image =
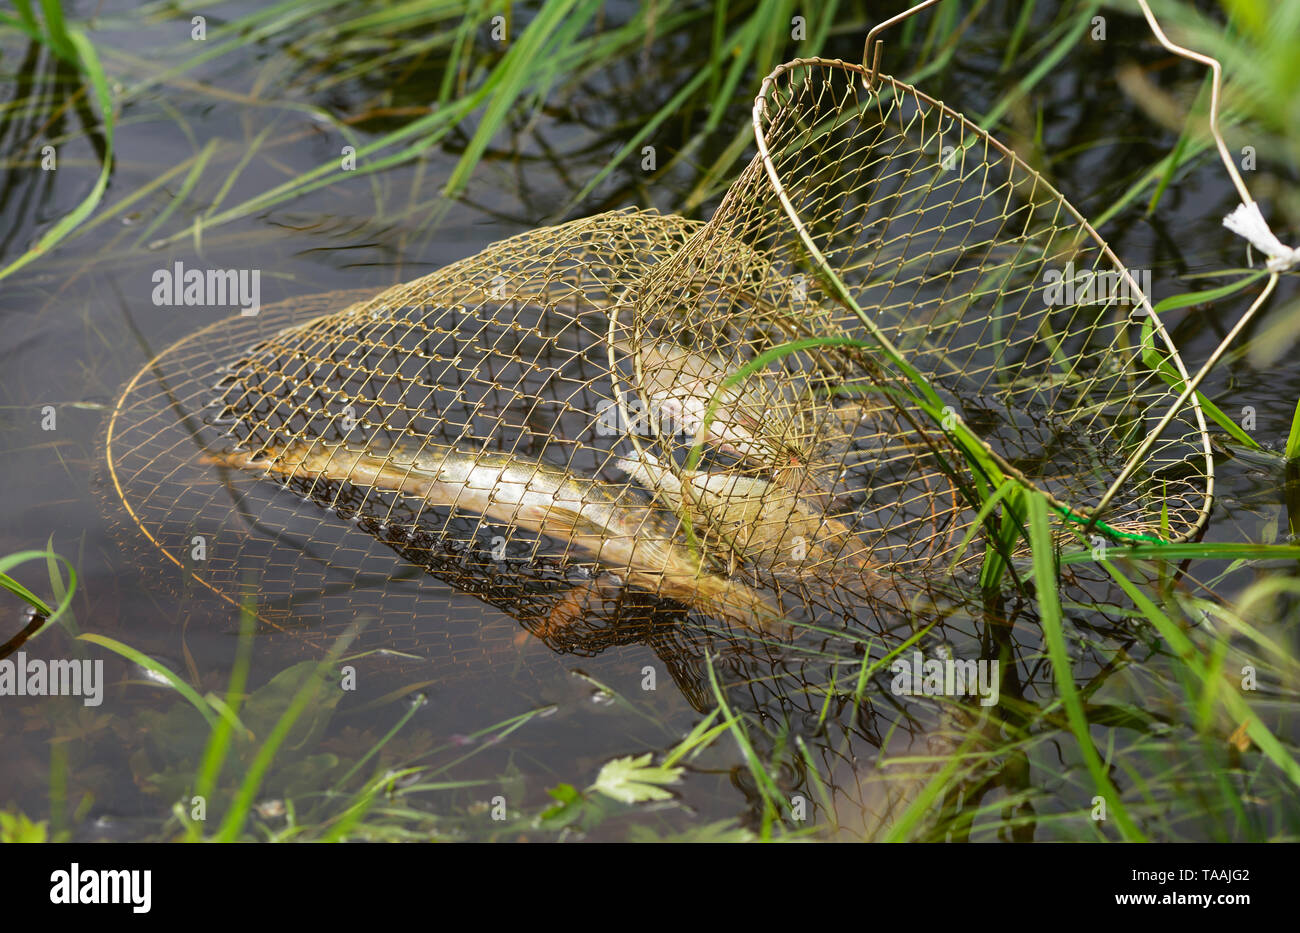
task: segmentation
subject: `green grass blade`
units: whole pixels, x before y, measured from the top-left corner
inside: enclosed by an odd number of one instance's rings
[[[232,803],[215,837],[215,841],[232,842],[238,838],[262,783],[280,747],[288,737],[293,726],[310,705],[325,682],[325,675],[356,636],[358,630],[354,628],[339,638],[297,691],[288,706],[258,750]]]
[[[579,27],[594,15],[598,4],[584,1],[576,12],[577,0],[552,0],[542,7],[541,11],[510,49],[489,82],[490,93],[488,106],[475,132],[443,189],[444,197],[453,197],[463,189],[470,175],[530,81],[535,78],[538,63],[554,33],[562,27]]]
[[[139,651],[110,637],[94,633],[83,633],[77,638],[108,649],[162,677],[201,713],[211,728],[216,728],[221,719],[199,694],[170,669]]]
[[[1179,659],[1205,684],[1207,678],[1207,664],[1200,652],[1183,630],[1149,598],[1108,561],[1102,561],[1102,565],[1129,596],[1166,641]],[[1247,733],[1271,761],[1282,770],[1293,783],[1300,785],[1300,765],[1277,739],[1253,710],[1234,689],[1221,692],[1225,705],[1234,717],[1247,723]]]
[[[1296,459],[1300,454],[1300,402],[1298,402],[1293,417],[1292,423],[1285,448],[1284,455],[1288,461]]]
[[[1066,708],[1068,721],[1098,792],[1103,796],[1124,838],[1129,841],[1143,841],[1144,837],[1125,809],[1118,791],[1111,781],[1091,738],[1088,722],[1079,697],[1065,644],[1050,521],[1046,501],[1042,496],[1030,494],[1027,505],[1035,584],[1042,626],[1059,693]]]
[[[4,268],[0,268],[0,281],[47,253],[93,212],[104,194],[112,168],[114,155],[115,123],[108,83],[93,44],[79,31],[67,32],[70,43],[76,51],[83,71],[89,79],[100,108],[105,138],[105,153],[101,171],[91,191],[81,203],[37,240],[24,254]]]
[[[25,601],[39,613],[47,618],[47,626],[61,618],[70,606],[77,583],[75,571],[70,562],[48,550],[43,551],[29,550],[7,555],[0,559],[0,587],[7,590]],[[60,595],[56,595],[56,602],[53,608],[44,600],[39,597],[22,584],[8,575],[8,571],[20,564],[35,560],[48,561],[55,560],[63,563],[69,574],[69,582],[64,592]]]
[[[246,689],[256,617],[251,607],[245,606],[241,612],[241,625],[234,662],[228,682],[225,703],[231,715],[223,715],[210,732],[195,780],[194,791],[195,796],[209,799],[228,755],[238,712]],[[188,822],[186,826],[188,841],[198,841],[203,835],[198,823]]]

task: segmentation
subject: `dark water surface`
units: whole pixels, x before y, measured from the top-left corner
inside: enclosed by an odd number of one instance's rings
[[[580,206],[560,214],[611,153],[691,74],[693,56],[708,55],[708,32],[651,43],[642,62],[617,62],[553,93],[538,113],[511,121],[456,202],[439,198],[468,134],[427,150],[419,161],[338,183],[228,224],[152,247],[220,205],[227,208],[334,158],[348,141],[307,106],[349,119],[362,142],[399,124],[382,109],[426,106],[442,78],[436,63],[422,62],[390,88],[384,69],[319,88],[317,82],[348,64],[324,55],[321,70],[298,62],[274,41],[252,43],[176,77],[152,80],[188,54],[188,14],[112,2],[71,4],[70,19],[96,14],[102,27],[92,32],[112,81],[131,92],[119,115],[112,181],[93,219],[52,253],[0,284],[0,437],[5,479],[0,505],[0,555],[53,545],[78,571],[72,622],[26,646],[32,655],[104,657],[108,684],[103,705],[0,697],[0,803],[49,819],[81,838],[134,838],[156,834],[196,766],[206,732],[188,706],[116,655],[72,641],[72,631],[105,633],[159,659],[204,692],[224,693],[240,623],[230,605],[197,586],[182,594],[165,584],[113,509],[100,458],[106,411],[127,379],[168,344],[230,314],[229,309],[154,306],[153,273],[180,261],[193,268],[261,269],[261,304],[336,289],[382,288],[432,271],[532,226],[629,204],[678,211],[714,159],[748,122],[749,100],[761,76],[749,73],[716,134],[665,177],[650,183],[631,157]],[[502,793],[512,812],[538,812],[557,783],[585,786],[609,758],[669,748],[701,718],[646,644],[615,645],[593,657],[555,653],[507,616],[467,595],[429,585],[460,637],[435,663],[404,665],[376,656],[356,662],[361,684],[292,751],[263,797],[276,798],[325,788],[403,716],[412,695],[428,699],[381,755],[383,762],[452,766],[431,780],[468,783],[426,796],[447,835],[500,836],[479,803]],[[1136,18],[1113,16],[1108,42],[1082,44],[1007,113],[997,134],[1049,177],[1087,218],[1105,210],[1178,140],[1116,86],[1116,70],[1130,64],[1167,64],[1154,78],[1186,91],[1199,76],[1191,65],[1169,61]],[[1244,265],[1245,244],[1219,224],[1237,198],[1220,165],[1207,156],[1176,178],[1149,217],[1144,195],[1099,230],[1130,269],[1152,271],[1155,299],[1197,287],[1188,275]],[[85,195],[99,169],[100,140],[83,129],[93,118],[80,98],[50,119],[8,110],[0,120],[0,261],[9,261]],[[661,833],[719,819],[754,824],[762,803],[735,744],[727,737],[694,759],[678,804],[644,808],[601,824],[600,835],[622,839],[633,820]],[[973,117],[987,111],[1023,74],[997,70],[1018,4],[992,2],[958,44],[950,64],[919,87]],[[865,777],[879,753],[943,756],[921,727],[876,736],[844,751],[814,717],[803,724],[819,759],[836,760],[837,808],[848,835],[878,835],[884,791]],[[1288,535],[1284,477],[1273,459],[1245,455],[1223,460],[1209,540],[1270,540]],[[1261,365],[1250,354],[1232,354],[1205,389],[1229,413],[1254,408],[1255,437],[1275,447],[1284,442],[1300,387],[1300,364],[1290,350]],[[79,85],[74,75],[12,37],[0,51],[0,91],[13,100],[40,88],[67,100]],[[1165,317],[1190,367],[1196,367],[1247,304],[1237,297]],[[311,653],[290,637],[258,640],[249,683],[256,688]],[[860,23],[874,22],[895,6],[876,3],[842,9],[830,52],[851,60],[861,48]],[[655,135],[661,165],[706,115],[688,112]],[[1050,698],[1050,668],[1038,657],[1016,673],[1031,703]],[[186,170],[150,185],[214,142],[199,183],[177,204]],[[18,631],[28,619],[18,599],[0,598],[0,638]],[[498,741],[475,733],[536,710],[545,710]],[[1060,774],[1034,774],[1046,789],[1068,785],[1077,762],[1062,762]],[[46,141],[58,146],[59,169],[47,174],[34,166]],[[38,563],[14,572],[38,593],[50,589]],[[1248,569],[1219,582],[1218,591],[1231,596],[1260,572]],[[1295,299],[1295,287],[1285,281],[1270,306],[1278,315]],[[1045,824],[1037,838],[1084,837],[1085,831]],[[903,72],[914,60],[895,47],[885,65]],[[647,665],[659,673],[658,690],[641,689]],[[708,217],[719,190],[687,215]],[[981,643],[973,622],[951,637]],[[1285,166],[1263,165],[1259,177],[1287,177]],[[44,405],[56,411],[56,429],[42,430]],[[1064,794],[1052,806],[1071,811],[1081,803]],[[900,769],[904,785],[931,765]],[[221,9],[231,18],[254,7],[233,3]],[[787,704],[753,700],[763,713]]]

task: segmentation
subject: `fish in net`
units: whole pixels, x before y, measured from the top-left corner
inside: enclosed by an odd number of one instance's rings
[[[254,567],[264,622],[310,631],[299,593],[321,594],[316,607],[351,605],[364,578],[383,590],[365,609],[388,620],[412,612],[413,589],[385,585],[401,567],[414,567],[498,607],[544,637],[562,641],[573,631],[650,631],[663,620],[711,619],[766,638],[792,625],[862,625],[977,570],[986,549],[1006,546],[995,533],[972,545],[988,518],[987,497],[1014,487],[1042,494],[1057,509],[1059,538],[1098,533],[1116,541],[1187,540],[1205,527],[1214,483],[1208,436],[1192,378],[1138,282],[1084,218],[1038,173],[960,113],[866,64],[804,58],[780,66],[764,81],[752,113],[758,152],[707,223],[646,211],[624,210],[518,235],[428,276],[361,298],[279,308],[203,331],[163,352],[127,387],[110,420],[107,454],[114,486],[138,527],[184,574],[233,601]],[[196,566],[184,557],[185,543],[200,525],[241,542],[234,556]]]
[[[773,633],[802,611],[788,588],[764,587],[762,577],[718,558],[684,531],[681,505],[629,467],[629,434],[647,427],[623,421],[608,348],[610,314],[652,265],[679,249],[701,224],[651,212],[623,211],[523,234],[424,278],[362,298],[353,293],[290,302],[210,327],[162,352],[127,386],[110,419],[106,442],[111,482],[135,523],[183,576],[236,603],[243,591],[256,595],[262,621],[321,640],[337,620],[362,611],[385,620],[378,632],[400,651],[416,648],[392,620],[413,612],[411,589],[393,581],[393,594],[371,599],[363,591],[412,566],[502,609],[545,638],[573,646],[586,635],[607,640],[686,616],[720,619],[752,632]],[[775,541],[753,541],[745,562],[776,565],[793,585],[800,580]],[[835,522],[791,496],[786,507],[813,537],[829,540]],[[211,543],[211,555],[192,561],[189,546],[198,533]],[[731,524],[743,523],[747,513],[727,508]]]

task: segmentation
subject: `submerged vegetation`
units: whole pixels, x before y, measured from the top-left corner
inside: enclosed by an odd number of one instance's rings
[[[1188,544],[1100,542],[1080,525],[1063,542],[1047,499],[1012,480],[966,489],[986,529],[962,544],[992,555],[953,599],[918,608],[887,633],[841,633],[853,651],[772,658],[761,635],[746,658],[690,633],[692,704],[616,689],[579,666],[489,721],[444,695],[447,719],[429,725],[430,668],[399,668],[369,700],[333,687],[385,653],[350,647],[363,624],[330,640],[325,656],[268,669],[258,665],[253,609],[225,628],[230,661],[217,671],[181,638],[183,656],[98,623],[115,614],[108,572],[74,574],[94,549],[56,524],[44,551],[5,537],[13,556],[0,560],[9,654],[38,637],[114,664],[115,711],[54,700],[3,718],[18,774],[40,736],[45,786],[10,780],[0,801],[0,839],[345,840],[578,838],[728,840],[814,838],[905,840],[1297,840],[1300,734],[1295,713],[1300,687],[1300,379],[1284,358],[1300,332],[1294,287],[1284,282],[1265,319],[1201,390],[1223,476],[1208,535]],[[283,247],[311,255],[365,242],[341,263],[372,285],[411,277],[407,265],[451,242],[467,216],[512,230],[636,202],[705,218],[754,151],[748,111],[761,76],[792,56],[856,57],[866,30],[894,6],[829,2],[796,31],[797,0],[609,6],[589,0],[502,4],[295,0],[196,25],[204,11],[173,1],[103,9],[20,0],[0,20],[0,59],[11,94],[2,104],[0,280],[25,306],[22,335],[64,315],[88,349],[60,405],[97,418],[105,396],[175,328],[147,335],[127,316],[140,360],[73,291],[113,294],[117,267],[151,268],[170,247],[230,258]],[[902,26],[887,44],[885,69],[964,109],[1065,192],[1128,260],[1130,249],[1151,263],[1176,344],[1197,360],[1259,288],[1259,272],[1232,267],[1245,250],[1217,226],[1237,198],[1217,171],[1205,124],[1204,70],[1162,55],[1130,2],[950,2]],[[1276,213],[1275,229],[1300,229],[1300,106],[1295,97],[1300,5],[1253,0],[1152,4],[1175,40],[1222,59],[1227,77],[1222,123],[1234,151],[1251,148],[1247,184]],[[895,665],[913,654],[1000,660],[1000,696],[898,695]],[[90,452],[27,433],[28,414],[45,402],[5,380],[6,455],[34,470],[53,459],[89,499]],[[548,758],[543,730],[584,703],[619,716],[591,747]],[[1088,95],[1120,96],[1129,119],[1052,131],[1052,122]],[[132,135],[153,122],[176,156],[161,166]],[[1088,33],[1100,15],[1121,52],[1102,51]],[[303,290],[315,268],[300,264],[284,275],[285,292]],[[1121,134],[1152,122],[1163,131],[1159,146]],[[36,182],[46,143],[57,149],[59,170]],[[1052,81],[1064,69],[1080,86],[1063,92]],[[1145,343],[1147,365],[1175,377]],[[1181,189],[1214,190],[1184,206]],[[479,686],[509,672],[478,671]]]

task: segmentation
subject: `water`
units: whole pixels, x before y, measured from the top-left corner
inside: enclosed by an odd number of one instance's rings
[[[233,312],[152,304],[153,273],[171,267],[261,269],[261,303],[334,289],[377,289],[421,275],[556,216],[628,134],[691,72],[692,55],[707,54],[707,37],[652,42],[640,67],[614,62],[500,137],[455,203],[439,198],[465,138],[426,150],[420,161],[334,184],[246,218],[150,248],[214,208],[239,203],[340,155],[348,140],[286,99],[352,117],[361,141],[401,124],[379,108],[421,107],[435,95],[440,73],[416,67],[391,89],[387,69],[314,91],[314,74],[294,68],[277,42],[256,43],[135,92],[121,110],[112,181],[92,224],[0,287],[5,339],[0,350],[0,440],[7,482],[0,503],[0,554],[43,547],[47,540],[77,568],[70,624],[28,644],[29,655],[104,659],[107,687],[103,705],[5,697],[1,716],[3,802],[48,819],[80,838],[134,838],[161,833],[172,803],[188,793],[207,731],[198,715],[146,671],[73,637],[76,632],[104,633],[158,659],[199,690],[223,695],[236,652],[239,619],[229,604],[197,586],[179,595],[142,565],[115,526],[99,453],[107,409],[127,379],[169,344]],[[712,697],[698,669],[676,684],[647,640],[605,646],[597,655],[557,652],[472,596],[428,583],[426,591],[454,636],[432,664],[379,656],[356,659],[356,690],[327,692],[296,732],[265,796],[267,825],[284,825],[276,801],[328,789],[405,714],[414,695],[428,698],[363,772],[416,762],[431,781],[458,784],[418,796],[434,832],[476,838],[507,837],[490,809],[500,795],[511,815],[541,813],[555,785],[587,786],[609,758],[670,748],[695,725]],[[1117,17],[1110,42],[1082,45],[1008,115],[1007,143],[1021,146],[1087,218],[1105,209],[1176,141],[1113,87],[1119,64],[1159,58],[1138,21]],[[878,835],[928,766],[897,766],[884,781],[871,771],[878,756],[949,754],[980,727],[958,715],[856,713],[851,684],[797,709],[777,689],[757,684],[748,699],[753,710],[790,714],[835,785],[831,796],[846,835]],[[1189,275],[1242,265],[1245,246],[1218,223],[1237,199],[1220,166],[1207,158],[1174,181],[1151,216],[1135,201],[1099,231],[1131,269],[1152,269],[1156,299],[1189,289]],[[0,258],[7,262],[86,194],[98,170],[100,143],[83,132],[91,117],[81,99],[49,121],[9,110],[0,129],[6,161],[0,191]],[[720,819],[758,826],[763,794],[730,736],[691,759],[676,805],[609,815],[589,827],[596,836],[623,838],[634,823],[661,834]],[[707,144],[651,185],[631,156],[568,217],[628,204],[679,210],[719,152],[747,123],[752,74]],[[1286,488],[1275,460],[1244,455],[1224,462],[1208,540],[1258,540],[1287,534]],[[1204,389],[1230,414],[1253,408],[1256,437],[1276,448],[1286,436],[1300,385],[1300,363],[1286,353],[1264,366],[1233,354]],[[921,85],[928,93],[972,114],[983,113],[1020,76],[996,70],[1016,4],[996,3],[958,46],[950,66]],[[95,37],[114,83],[129,90],[188,53],[182,21],[162,18],[126,29],[132,6],[106,4]],[[1050,698],[1050,678],[1028,609],[1014,600],[997,610],[1016,623],[1000,634],[972,619],[950,618],[958,653],[1005,641],[1017,668],[1002,692],[1039,704]],[[296,684],[272,679],[314,653],[292,637],[255,642],[245,723],[260,740]],[[1236,297],[1164,318],[1190,366],[1198,365],[1246,304]],[[78,86],[73,75],[11,40],[3,64],[9,99],[50,87],[63,99]],[[972,799],[986,803],[1032,784],[1062,811],[1075,807],[1061,777],[1007,767]],[[1111,652],[1124,618],[1075,617],[1081,659],[1101,643]],[[676,152],[696,112],[664,126],[654,137],[662,161]],[[215,142],[197,186],[177,205],[188,170],[175,168]],[[856,57],[862,31],[847,28],[833,37],[829,56]],[[20,602],[0,602],[4,638],[26,624]],[[41,173],[32,163],[46,139],[58,147],[59,170]],[[42,567],[28,563],[14,573],[39,593],[50,591]],[[782,773],[783,791],[813,794],[805,774]],[[1228,595],[1250,580],[1249,570],[1217,583]],[[1270,307],[1284,309],[1296,290],[1285,281]],[[331,634],[354,620],[352,605],[332,619]],[[690,212],[707,218],[721,189]],[[754,659],[732,659],[734,674],[755,670]],[[657,671],[657,690],[644,689],[645,669]],[[1030,141],[1041,115],[1042,153]],[[1038,838],[1071,832],[1044,826]]]

